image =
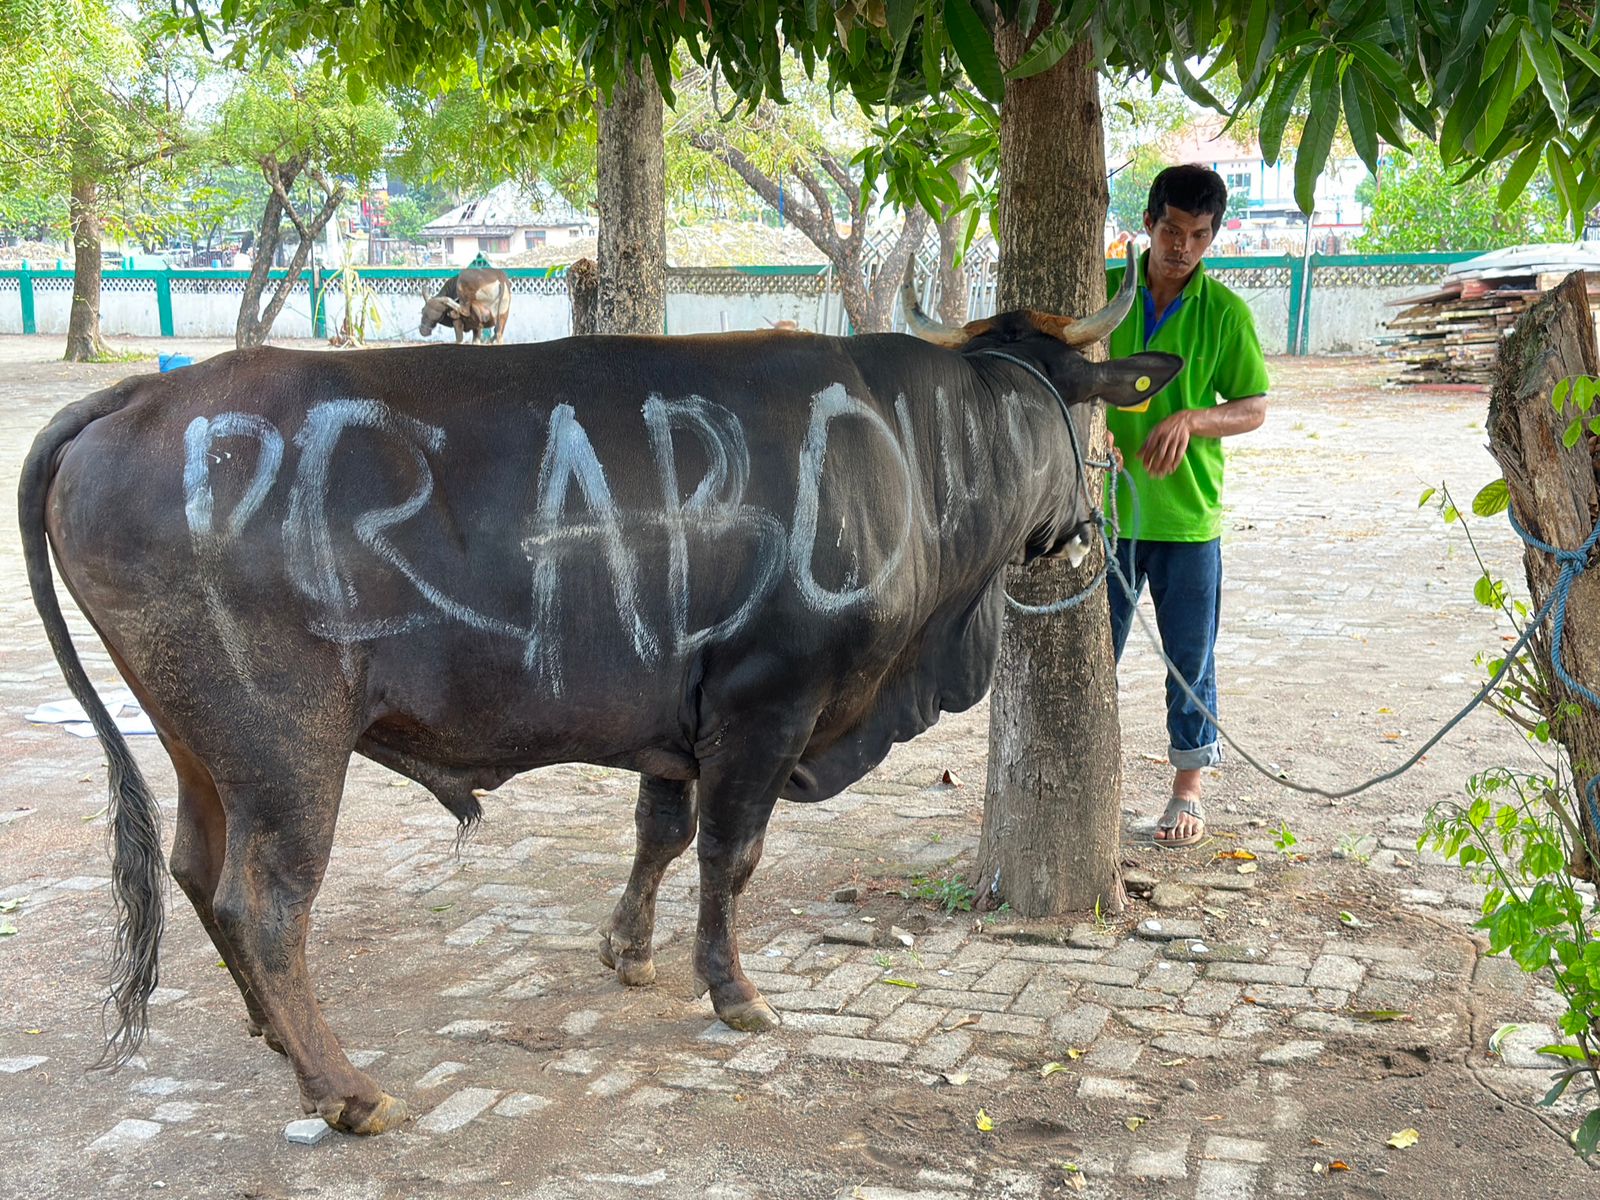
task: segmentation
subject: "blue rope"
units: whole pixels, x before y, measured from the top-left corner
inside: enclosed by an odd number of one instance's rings
[[[1570,675],[1564,664],[1562,646],[1568,596],[1572,584],[1587,566],[1590,555],[1600,541],[1600,520],[1578,550],[1563,550],[1536,538],[1523,528],[1508,505],[1507,516],[1513,529],[1526,544],[1551,556],[1562,568],[1550,598],[1554,605],[1551,647],[1552,666],[1558,678],[1569,691],[1586,699],[1600,709],[1600,696]],[[1600,799],[1596,798],[1600,785],[1600,773],[1590,778],[1583,789],[1593,827],[1600,835]]]

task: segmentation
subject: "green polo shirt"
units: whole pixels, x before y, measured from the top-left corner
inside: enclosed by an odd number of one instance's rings
[[[1184,289],[1182,302],[1146,343],[1143,295],[1135,300],[1131,312],[1110,338],[1109,358],[1123,358],[1145,350],[1170,352],[1185,359],[1179,374],[1138,413],[1107,407],[1107,422],[1140,498],[1136,529],[1126,480],[1118,485],[1117,509],[1122,535],[1145,540],[1192,542],[1210,541],[1221,535],[1224,459],[1221,438],[1191,438],[1184,459],[1172,474],[1159,480],[1150,478],[1136,455],[1149,433],[1164,418],[1180,409],[1213,408],[1218,402],[1265,394],[1270,383],[1251,312],[1241,297],[1207,276],[1202,263]],[[1108,294],[1115,294],[1125,267],[1109,272]],[[1139,285],[1144,286],[1147,252],[1138,259]]]

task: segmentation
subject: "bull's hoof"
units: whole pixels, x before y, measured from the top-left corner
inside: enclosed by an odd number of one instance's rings
[[[319,1113],[328,1124],[338,1131],[360,1136],[370,1136],[383,1133],[403,1123],[408,1117],[407,1105],[403,1100],[385,1093],[380,1093],[377,1103],[362,1117],[356,1116],[344,1101],[328,1101],[319,1107]]]
[[[601,935],[599,955],[604,966],[615,970],[619,983],[629,987],[649,986],[657,977],[652,958],[636,958],[626,953],[618,954],[611,941],[611,933],[607,931]]]
[[[717,1013],[722,1022],[733,1029],[744,1032],[765,1032],[780,1027],[781,1021],[777,1013],[765,999],[758,995],[752,1000],[735,1004]]]

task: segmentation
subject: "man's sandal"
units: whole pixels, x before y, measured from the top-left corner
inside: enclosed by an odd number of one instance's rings
[[[1155,845],[1165,848],[1185,848],[1195,845],[1206,837],[1206,828],[1203,808],[1199,800],[1173,796],[1156,825],[1157,834],[1165,832],[1168,836],[1156,836],[1152,839]],[[1198,828],[1191,834],[1180,837],[1174,835],[1182,815],[1190,815],[1198,824]]]

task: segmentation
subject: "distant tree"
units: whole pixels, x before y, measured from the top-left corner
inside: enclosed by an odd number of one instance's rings
[[[1417,143],[1410,158],[1396,158],[1358,188],[1355,198],[1371,206],[1364,233],[1351,244],[1359,252],[1390,252],[1491,250],[1522,243],[1564,238],[1565,231],[1548,176],[1541,171],[1508,209],[1499,208],[1496,195],[1507,173],[1503,164],[1459,183],[1461,171],[1443,167],[1437,149],[1427,143]]]
[[[1110,193],[1109,211],[1120,229],[1136,232],[1143,228],[1143,216],[1146,210],[1150,185],[1156,174],[1168,164],[1156,146],[1147,144],[1134,149],[1131,157],[1111,176],[1109,187]]]
[[[0,191],[65,196],[74,254],[74,283],[65,356],[71,362],[104,357],[99,320],[104,227],[125,228],[126,200],[142,177],[160,170],[182,143],[182,107],[192,93],[179,78],[185,65],[168,51],[175,38],[162,19],[113,6],[106,0],[0,0]]]
[[[387,211],[389,237],[403,242],[416,243],[423,241],[422,232],[425,225],[439,214],[424,208],[414,197],[407,195],[390,201]]]
[[[42,192],[30,186],[20,186],[0,191],[0,232],[23,240],[39,242],[61,242],[68,237],[70,226],[65,194],[55,192]]]
[[[347,195],[343,175],[364,184],[377,173],[399,127],[393,108],[374,100],[354,101],[345,86],[315,69],[303,69],[284,59],[265,59],[232,77],[232,89],[220,104],[208,140],[208,150],[217,164],[255,168],[268,189],[259,222],[252,263],[236,325],[236,344],[241,347],[263,344],[310,255],[311,249]],[[288,234],[285,221],[297,236],[284,279],[270,281],[269,273]]]
[[[922,244],[931,224],[927,213],[918,207],[894,220],[891,245],[876,264],[871,283],[866,280],[872,221],[882,202],[851,161],[867,138],[867,123],[857,112],[833,113],[825,80],[808,80],[794,61],[784,106],[764,101],[730,121],[718,120],[713,73],[691,65],[677,83],[677,101],[666,129],[668,160],[687,149],[710,157],[738,177],[769,206],[808,238],[833,266],[844,308],[855,332],[887,332],[906,262]]]

